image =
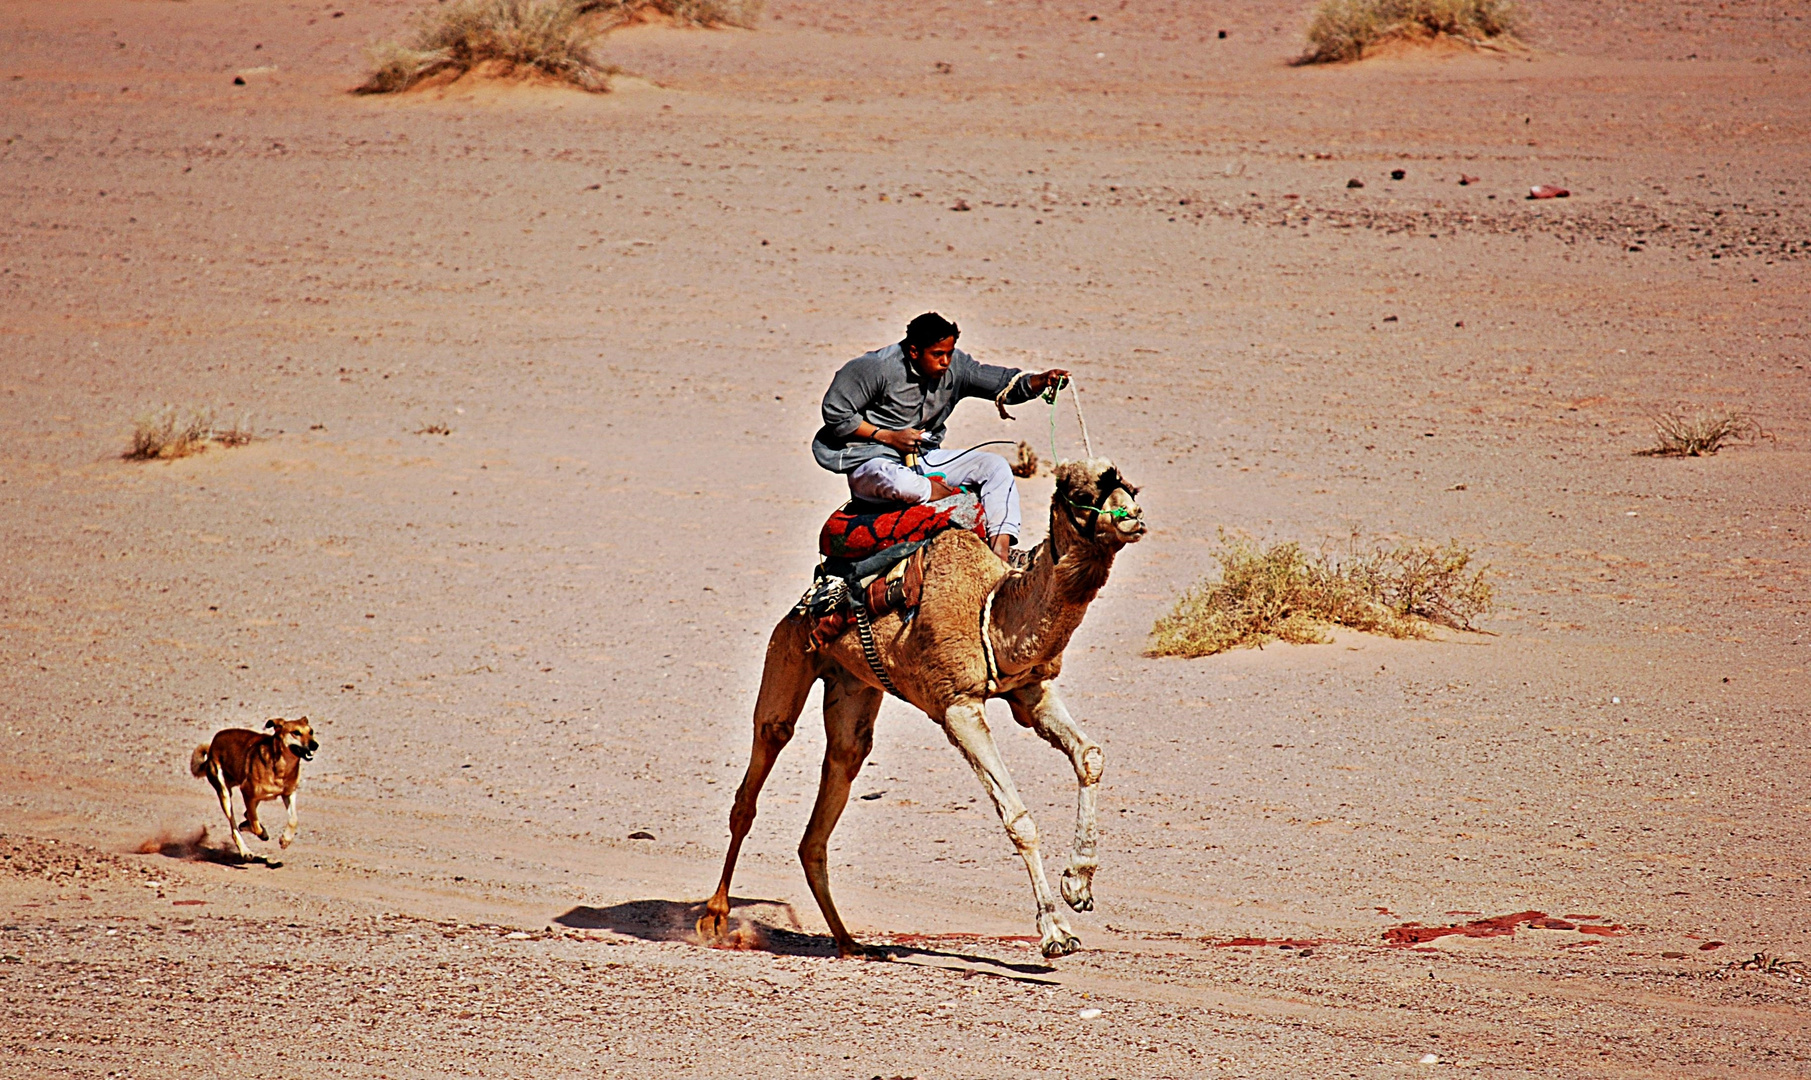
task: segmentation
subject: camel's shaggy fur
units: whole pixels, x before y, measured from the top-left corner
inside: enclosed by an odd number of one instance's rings
[[[884,668],[904,699],[939,723],[982,781],[1031,876],[1042,950],[1049,957],[1072,952],[1080,943],[1057,908],[1042,866],[1037,831],[1004,765],[984,717],[989,697],[1006,697],[1015,719],[1069,756],[1079,787],[1075,845],[1060,884],[1064,901],[1077,910],[1091,909],[1096,840],[1095,797],[1103,766],[1103,751],[1074,722],[1053,687],[1069,640],[1107,576],[1118,550],[1145,533],[1135,491],[1105,458],[1057,465],[1048,539],[1035,548],[1029,570],[1013,573],[974,534],[962,531],[945,532],[927,546],[923,598],[912,620],[891,614],[873,624]],[[884,690],[865,660],[853,629],[820,650],[811,650],[805,619],[788,614],[771,635],[755,713],[752,757],[731,813],[731,837],[720,883],[699,923],[700,935],[713,941],[728,931],[729,890],[739,850],[754,820],[758,795],[781,749],[788,743],[813,683],[823,680],[827,744],[817,800],[799,850],[809,885],[844,956],[864,952],[838,916],[829,891],[827,843],[869,750]],[[989,626],[998,679],[991,681],[982,640],[982,611],[992,595]]]

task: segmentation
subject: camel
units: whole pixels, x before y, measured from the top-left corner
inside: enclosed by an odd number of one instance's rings
[[[1038,834],[997,749],[984,714],[988,698],[1005,697],[1013,718],[1069,757],[1079,782],[1074,846],[1059,884],[1064,901],[1078,912],[1093,908],[1092,881],[1097,865],[1096,795],[1104,764],[1103,750],[1075,724],[1054,686],[1067,644],[1108,575],[1118,550],[1146,532],[1135,491],[1108,459],[1099,458],[1058,464],[1047,538],[1033,549],[1027,569],[1012,572],[973,532],[951,529],[927,544],[922,599],[912,619],[892,613],[872,623],[880,660],[899,696],[932,718],[975,770],[1030,876],[1042,953],[1048,958],[1073,953],[1081,943],[1055,904],[1040,855]],[[701,940],[719,941],[728,929],[731,881],[741,846],[753,823],[760,790],[793,731],[813,683],[823,680],[827,744],[816,802],[798,851],[808,883],[842,956],[874,956],[849,933],[832,902],[827,867],[827,844],[872,745],[875,720],[885,693],[852,628],[823,648],[810,649],[808,618],[795,613],[781,620],[770,637],[755,711],[752,753],[730,815],[730,838],[720,882],[697,923]]]

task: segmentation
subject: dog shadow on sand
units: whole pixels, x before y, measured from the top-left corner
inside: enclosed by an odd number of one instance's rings
[[[135,849],[138,854],[153,854],[189,862],[204,862],[236,868],[243,868],[250,865],[261,865],[271,869],[282,867],[282,861],[255,854],[243,857],[229,844],[212,844],[208,843],[209,829],[201,826],[195,833],[186,835],[177,835],[165,832],[146,840]]]
[[[603,930],[651,942],[680,942],[696,946],[763,952],[784,956],[836,957],[838,951],[831,936],[803,931],[790,903],[732,896],[729,926],[718,942],[702,941],[697,930],[698,919],[705,913],[705,903],[654,899],[629,901],[605,907],[576,906],[551,920],[554,924],[575,929]],[[952,935],[934,938],[911,935],[911,943],[896,942],[876,947],[876,958],[946,967],[956,967],[1015,980],[1044,983],[1054,969],[1045,963],[1015,963],[961,948],[961,944],[1002,940],[973,935]],[[949,943],[950,949],[931,947]]]

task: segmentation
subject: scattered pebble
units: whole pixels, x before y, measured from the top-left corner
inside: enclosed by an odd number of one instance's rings
[[[1406,170],[1400,168],[1391,170],[1390,175],[1391,180],[1403,180],[1406,176]]]
[[[1099,1018],[1102,1014],[1102,1009],[1090,1007],[1079,1010],[1077,1014],[1080,1019],[1087,1020],[1091,1020]]]
[[[506,940],[529,940],[532,936],[528,933],[523,931],[516,931],[505,935]]]
[[[1419,1059],[1419,1063],[1425,1065],[1430,1065],[1439,1063],[1440,1059],[1437,1054],[1429,1053],[1424,1055]]]
[[[1562,198],[1568,198],[1570,193],[1566,188],[1550,185],[1536,185],[1530,188],[1530,192],[1527,198],[1531,200]]]
[[[638,830],[628,834],[627,838],[633,840],[652,840],[656,839],[655,835],[645,830]]]
[[[1352,178],[1347,181],[1346,186],[1349,189],[1361,189],[1365,187],[1364,182],[1360,179],[1356,178]]]

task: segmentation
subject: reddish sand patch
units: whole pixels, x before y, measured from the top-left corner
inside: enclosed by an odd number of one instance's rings
[[[1025,943],[1038,943],[1042,939],[1036,935],[988,935],[964,932],[937,934],[905,933],[889,935],[889,939],[893,944],[909,945],[960,941],[977,942],[981,941]]]
[[[1214,947],[1263,947],[1274,946],[1284,948],[1311,948],[1327,943],[1327,939],[1310,939],[1238,937],[1223,940],[1203,939],[1204,943]]]
[[[1513,935],[1520,927],[1553,930],[1574,930],[1581,933],[1603,936],[1620,935],[1624,929],[1620,924],[1604,925],[1587,925],[1549,916],[1543,912],[1530,910],[1444,926],[1424,926],[1418,923],[1409,923],[1384,931],[1384,940],[1390,945],[1409,946],[1422,944],[1449,936],[1461,936],[1478,938]],[[1568,918],[1588,918],[1583,915]]]

